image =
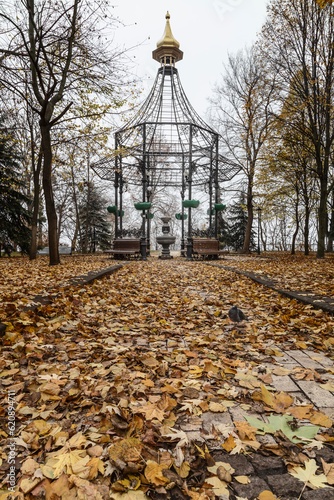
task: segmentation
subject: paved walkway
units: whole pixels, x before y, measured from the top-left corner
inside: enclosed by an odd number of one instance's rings
[[[111,370],[115,363],[124,363],[124,369],[138,370],[140,377],[145,372],[155,382],[148,399],[151,405],[160,399],[163,389],[177,400],[177,405],[189,405],[189,411],[177,409],[180,415],[174,428],[182,431],[189,445],[206,446],[214,460],[229,463],[235,471],[233,475],[248,476],[250,483],[244,484],[232,479],[230,500],[241,498],[254,500],[265,490],[271,491],[281,500],[334,500],[334,489],[325,487],[315,491],[308,488],[301,494],[303,484],[287,472],[287,462],[302,463],[302,459],[315,459],[318,467],[322,470],[321,458],[327,463],[334,463],[334,454],[330,443],[314,442],[308,450],[292,443],[281,433],[257,435],[257,441],[247,447],[247,453],[234,454],[222,447],[236,422],[244,422],[247,417],[253,417],[265,423],[269,410],[261,399],[253,396],[263,385],[274,393],[282,391],[293,398],[293,404],[300,409],[308,408],[334,419],[334,391],[321,389],[320,382],[334,384],[334,362],[323,353],[308,349],[285,350],[275,344],[275,340],[263,338],[260,350],[252,344],[252,333],[241,326],[237,328],[230,326],[223,316],[214,316],[218,306],[226,309],[229,302],[238,291],[238,286],[227,288],[231,282],[229,265],[180,261],[166,262],[153,260],[148,262],[131,262],[118,264],[98,273],[73,279],[70,286],[81,285],[97,280],[93,294],[103,293],[106,298],[100,306],[98,313],[107,326],[104,330],[116,327],[117,333],[108,336],[108,350],[110,361],[106,360],[105,370]],[[142,388],[140,378],[135,383],[125,378],[123,382],[123,404],[129,405],[127,410],[138,409],[124,399],[127,391],[139,391],[143,396],[151,385]],[[182,481],[173,477],[176,482],[172,490],[153,497],[158,500],[170,499],[183,500],[190,498],[182,493]],[[81,341],[83,355],[96,356],[102,361],[99,342],[91,343],[88,332]],[[107,288],[117,294],[118,307],[108,304]],[[333,437],[333,430],[323,426],[322,431]],[[71,313],[80,315],[80,301]],[[159,371],[151,357],[153,352],[160,366]],[[142,308],[145,312],[137,327],[139,312]],[[211,266],[224,268],[215,275]],[[203,471],[203,463],[198,470],[200,484]],[[85,296],[84,302],[89,309],[90,296]],[[216,307],[217,297],[222,297],[223,303]],[[307,416],[298,420],[309,425]],[[186,381],[182,387],[177,384],[178,379]],[[103,282],[98,280],[109,275],[112,277]],[[200,411],[196,411],[200,400],[202,405]],[[59,364],[57,352],[54,362]],[[57,296],[48,298],[51,303]],[[117,286],[122,279],[122,287]],[[160,446],[168,446],[162,441]]]

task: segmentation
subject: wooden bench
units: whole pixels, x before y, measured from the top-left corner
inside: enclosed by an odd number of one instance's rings
[[[106,250],[105,253],[113,255],[116,258],[122,258],[123,255],[128,257],[133,256],[137,256],[141,255],[141,239],[133,239],[125,238],[123,239],[117,239],[113,241],[113,250]]]
[[[220,245],[219,240],[206,238],[193,238],[193,248],[192,253],[195,258],[205,257],[214,258],[218,258],[219,255],[226,254],[227,252],[219,249]]]

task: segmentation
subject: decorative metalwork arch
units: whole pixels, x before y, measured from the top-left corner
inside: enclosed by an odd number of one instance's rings
[[[157,49],[153,51],[153,58],[160,62],[160,66],[152,90],[139,110],[129,122],[115,133],[115,156],[114,165],[110,165],[110,159],[103,159],[91,166],[102,179],[113,181],[115,189],[115,205],[120,210],[115,212],[115,227],[116,237],[122,233],[122,209],[124,184],[142,187],[142,202],[148,202],[150,195],[150,185],[179,188],[182,202],[187,192],[188,200],[192,199],[193,187],[201,187],[208,186],[209,198],[209,228],[217,239],[217,210],[214,210],[214,203],[219,204],[219,187],[220,183],[230,180],[239,172],[240,168],[219,153],[219,134],[200,117],[190,103],[183,89],[175,63],[183,58],[183,53],[179,48],[179,44],[172,35],[169,21],[170,17],[167,12],[165,33],[157,45]],[[191,206],[188,210],[187,258],[191,260],[192,248],[191,219]],[[146,259],[146,235],[145,220],[147,219],[147,231],[149,231],[149,219],[144,212],[142,231],[142,258]],[[184,249],[184,208],[182,205],[182,238],[181,249]]]

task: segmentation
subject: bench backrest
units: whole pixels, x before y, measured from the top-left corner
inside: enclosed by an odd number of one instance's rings
[[[215,239],[211,239],[201,238],[199,239],[193,239],[193,251],[195,252],[199,250],[212,250],[214,251],[219,250],[219,241]]]
[[[114,250],[123,250],[140,251],[140,239],[135,239],[123,238],[125,239],[120,239],[114,240],[113,245]]]

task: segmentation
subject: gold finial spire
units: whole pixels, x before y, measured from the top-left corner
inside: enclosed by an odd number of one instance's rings
[[[152,55],[155,60],[160,61],[162,65],[174,65],[175,63],[183,58],[183,52],[179,48],[180,44],[174,37],[172,33],[169,20],[170,20],[170,15],[167,10],[166,19],[166,24],[164,33],[161,39],[157,43],[157,49],[154,50]]]

